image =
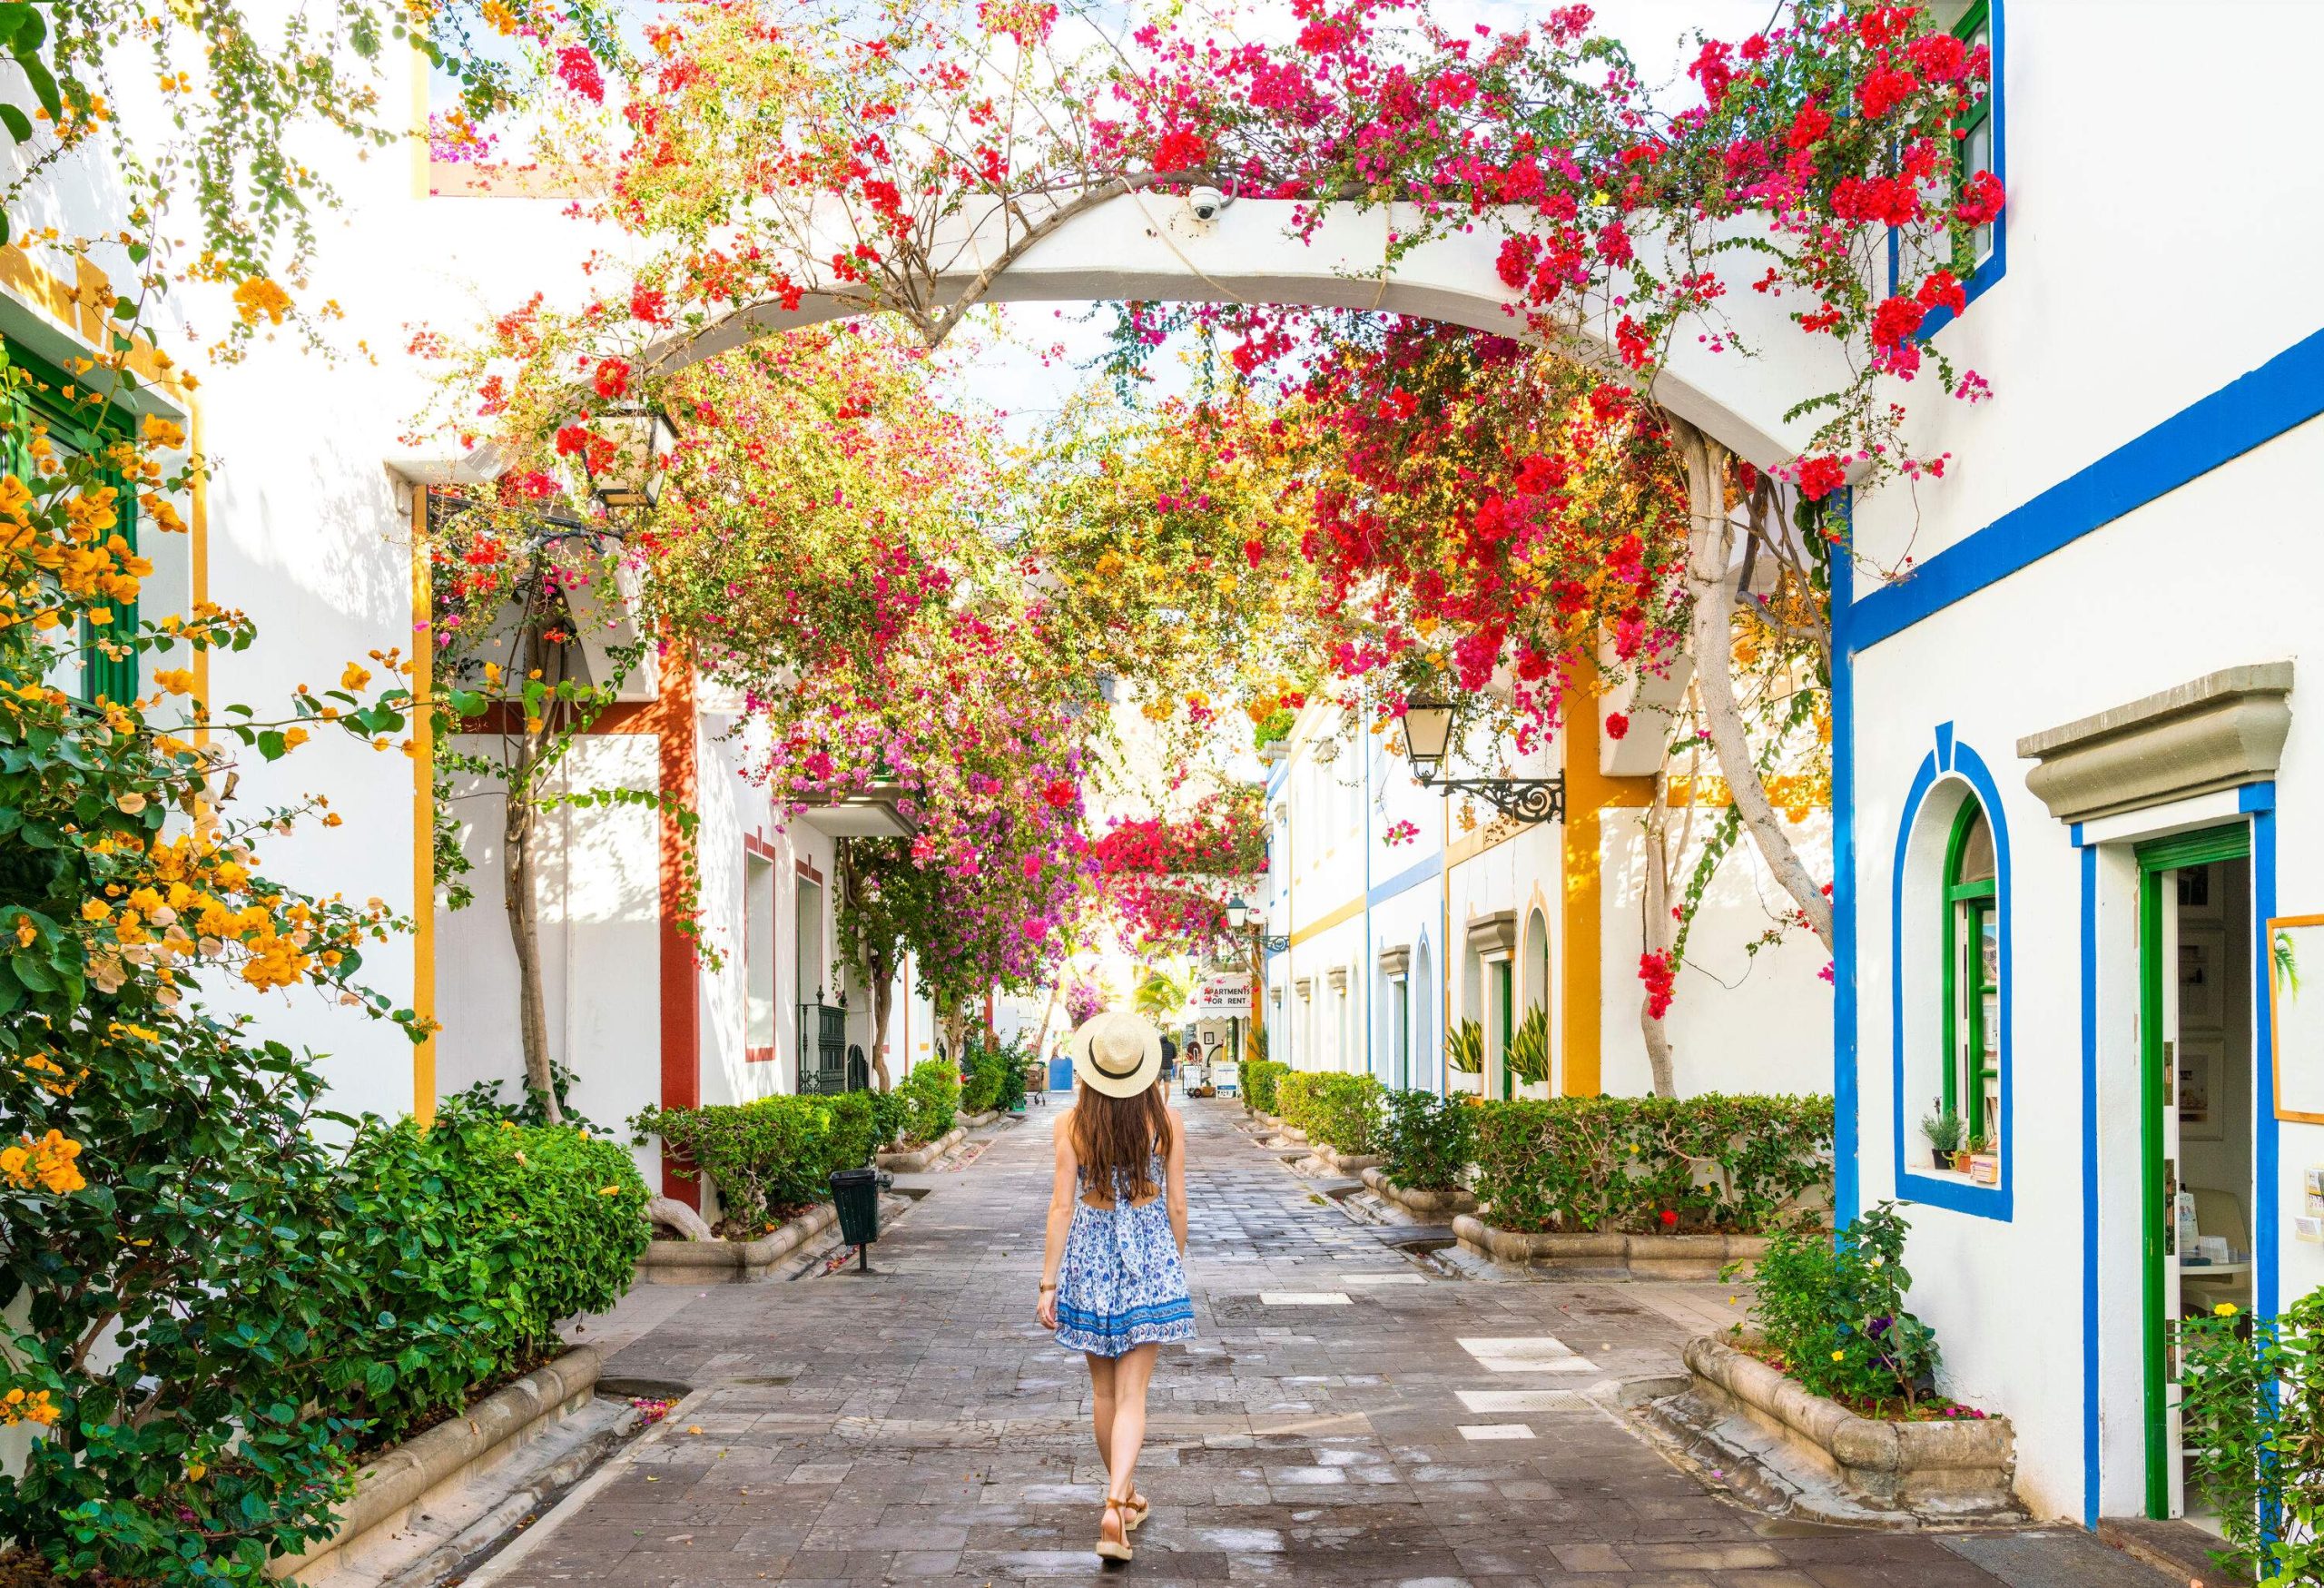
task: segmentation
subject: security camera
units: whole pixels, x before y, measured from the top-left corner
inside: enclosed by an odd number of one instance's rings
[[[1187,200],[1188,207],[1196,219],[1205,222],[1214,221],[1233,202],[1231,198],[1214,187],[1197,186],[1191,191]]]

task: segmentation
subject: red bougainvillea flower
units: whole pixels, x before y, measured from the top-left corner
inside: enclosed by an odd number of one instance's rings
[[[623,360],[609,357],[601,360],[596,368],[593,379],[594,389],[600,397],[609,399],[619,398],[630,388],[631,367]]]
[[[1620,741],[1625,738],[1631,724],[1627,715],[1620,713],[1610,713],[1605,717],[1604,729],[1609,739]]]
[[[1208,156],[1208,149],[1204,138],[1187,129],[1178,128],[1167,132],[1157,143],[1155,157],[1155,169],[1167,173],[1187,172],[1199,167]]]
[[[1675,1210],[1667,1208],[1660,1211],[1659,1217],[1661,1223],[1667,1228],[1674,1227],[1679,1222],[1679,1214]]]
[[[1675,971],[1669,952],[1642,953],[1640,962],[1640,977],[1645,988],[1647,1012],[1650,1019],[1660,1021],[1668,1011],[1674,995]]]
[[[1076,785],[1070,780],[1059,779],[1049,782],[1044,791],[1044,799],[1052,808],[1061,808],[1073,803],[1077,796]]]
[[[556,75],[567,89],[594,104],[603,104],[606,84],[598,64],[587,48],[572,44],[558,51]]]
[[[1846,469],[1841,460],[1831,456],[1800,459],[1797,471],[1797,481],[1801,495],[1810,500],[1820,500],[1846,484]]]

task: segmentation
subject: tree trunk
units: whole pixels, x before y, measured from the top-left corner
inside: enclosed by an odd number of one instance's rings
[[[1690,517],[1688,576],[1692,602],[1691,641],[1695,654],[1697,686],[1714,754],[1742,821],[1777,883],[1793,898],[1806,922],[1830,952],[1835,942],[1832,902],[1799,858],[1765,787],[1750,751],[1748,734],[1736,698],[1732,674],[1733,614],[1730,575],[1734,527],[1725,497],[1729,455],[1722,446],[1681,419],[1665,415],[1687,467]]]
[[[888,1062],[888,1034],[893,1002],[894,963],[884,956],[873,954],[866,969],[871,984],[869,991],[872,1022],[872,1046],[871,1058],[876,1090],[886,1091],[893,1089],[893,1076]]]
[[[1669,863],[1663,779],[1658,778],[1656,806],[1647,809],[1640,825],[1644,874],[1642,952],[1668,955],[1675,941],[1669,895]],[[1654,1096],[1669,1099],[1676,1096],[1671,1047],[1664,1020],[1652,1013],[1648,991],[1640,981],[1640,1024],[1649,1065]]]
[[[957,1067],[961,1060],[970,1017],[966,998],[956,998],[946,1009],[943,1017],[948,1055],[950,1062]]]
[[[545,1118],[552,1124],[563,1122],[551,1065],[540,965],[533,843],[538,820],[527,781],[520,775],[510,782],[505,807],[504,839],[504,902],[517,963],[520,1028],[527,1091],[538,1098]]]

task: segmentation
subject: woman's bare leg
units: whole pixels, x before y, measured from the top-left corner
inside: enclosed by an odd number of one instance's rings
[[[1116,1416],[1117,1372],[1115,1359],[1092,1354],[1085,1354],[1090,1374],[1093,1394],[1093,1425],[1096,1442],[1110,1475],[1111,1465],[1111,1443]]]
[[[1147,1394],[1158,1353],[1158,1346],[1147,1344],[1136,1346],[1116,1361],[1113,1384],[1114,1400],[1108,1466],[1110,1496],[1126,1501],[1135,1493],[1135,1472],[1147,1425]],[[1104,1527],[1118,1530],[1122,1524],[1110,1507]]]

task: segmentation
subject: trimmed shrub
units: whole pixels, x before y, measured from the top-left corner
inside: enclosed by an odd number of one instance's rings
[[[1029,1061],[1021,1039],[989,1041],[978,1031],[967,1042],[964,1057],[967,1071],[962,1082],[961,1110],[971,1115],[992,1110],[1013,1111],[1024,1106],[1026,1070]]]
[[[655,1135],[686,1165],[680,1173],[709,1175],[730,1218],[747,1231],[781,1222],[829,1198],[828,1175],[835,1169],[863,1167],[903,1129],[909,1103],[904,1092],[856,1091],[832,1096],[774,1096],[739,1105],[714,1105],[690,1110],[646,1109],[630,1119],[635,1143]]]
[[[342,1356],[326,1369],[337,1397],[320,1396],[329,1413],[369,1421],[372,1443],[390,1441],[433,1411],[463,1405],[472,1387],[524,1370],[563,1349],[555,1327],[566,1317],[606,1310],[626,1292],[649,1237],[643,1211],[648,1194],[630,1153],[616,1142],[573,1126],[520,1126],[492,1112],[450,1110],[424,1130],[408,1119],[393,1126],[368,1119],[350,1151],[341,1237],[369,1320],[401,1319],[369,1352]]]
[[[1261,1059],[1245,1062],[1239,1073],[1246,1106],[1257,1111],[1273,1116],[1278,1114],[1277,1083],[1291,1072],[1288,1066],[1280,1062]]]
[[[1412,1190],[1443,1191],[1462,1189],[1476,1149],[1475,1109],[1464,1100],[1419,1090],[1390,1092],[1385,1099],[1386,1115],[1380,1139],[1385,1174],[1398,1186]]]
[[[823,1174],[838,1169],[868,1167],[879,1150],[898,1139],[907,1127],[910,1104],[902,1090],[881,1092],[858,1090],[817,1100],[827,1110],[829,1127]]]
[[[935,1140],[954,1128],[963,1093],[960,1076],[950,1059],[929,1059],[915,1065],[895,1094],[903,1100],[903,1119],[897,1139],[913,1146]]]
[[[1312,1140],[1327,1144],[1339,1152],[1354,1155],[1376,1152],[1384,1118],[1384,1088],[1371,1075],[1334,1072],[1294,1072],[1279,1078],[1275,1084],[1275,1095],[1282,1107],[1277,1111],[1287,1125],[1305,1131]]]
[[[1834,1110],[1830,1097],[1706,1096],[1691,1098],[1570,1098],[1475,1103],[1477,1190],[1492,1225],[1519,1231],[1715,1230],[1752,1233],[1768,1230],[1822,1189],[1827,1205]]]

